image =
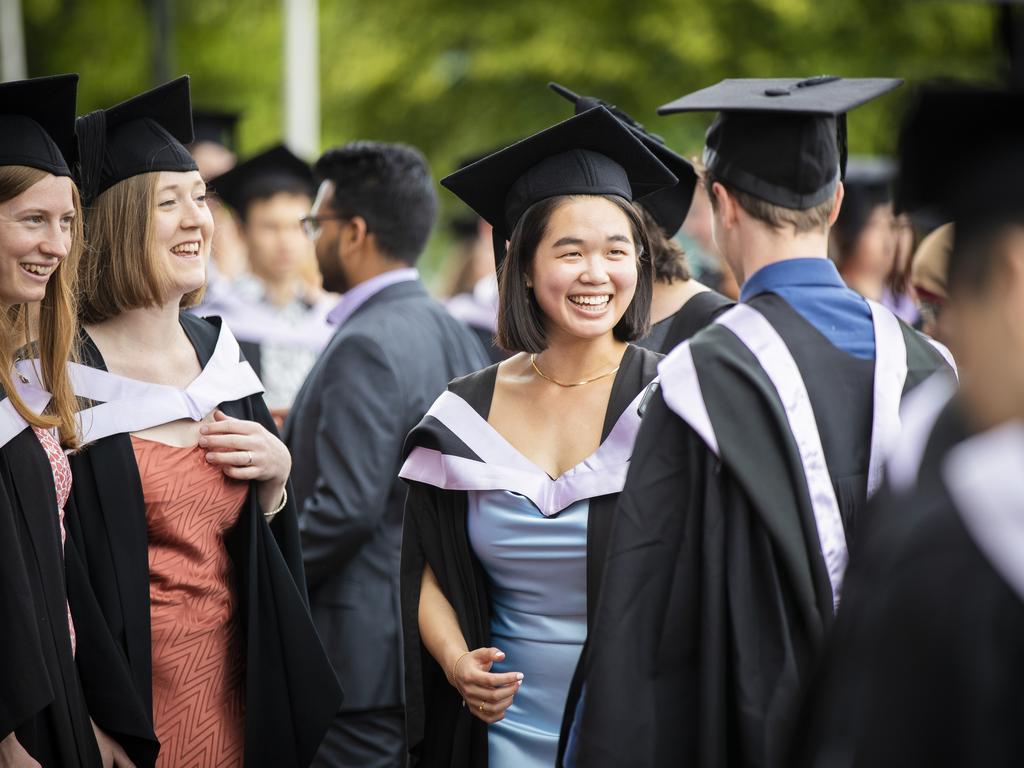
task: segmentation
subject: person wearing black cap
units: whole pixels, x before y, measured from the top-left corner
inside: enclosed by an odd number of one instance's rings
[[[734,304],[731,300],[693,279],[682,247],[674,239],[687,217],[697,182],[697,173],[689,161],[667,147],[662,138],[649,132],[629,115],[604,101],[593,97],[581,97],[556,82],[548,85],[554,92],[573,103],[578,114],[599,105],[605,107],[623,123],[679,180],[675,186],[647,196],[637,205],[647,229],[656,279],[653,288],[650,333],[637,344],[660,353],[668,353]]]
[[[314,180],[310,166],[280,144],[252,157],[210,182],[213,189],[238,214],[249,258],[250,273],[240,276],[230,285],[230,294],[216,309],[240,341],[247,358],[264,385],[264,400],[281,425],[300,387],[332,331],[325,318],[334,303],[321,293],[310,292],[302,274],[304,265],[315,262],[312,245],[304,233],[301,220],[313,202]]]
[[[81,262],[82,365],[72,364],[75,392],[85,402],[79,416],[88,450],[71,457],[77,513],[69,534],[83,552],[102,618],[126,653],[135,685],[160,741],[159,765],[182,765],[199,753],[208,764],[258,766],[308,765],[342,697],[310,617],[306,601],[295,505],[288,499],[290,459],[260,395],[262,388],[225,323],[179,312],[202,290],[212,228],[204,183],[184,145],[193,138],[187,76],[106,109],[78,118],[79,181],[86,204],[87,255]]]
[[[946,84],[924,88],[903,123],[896,204],[903,209],[955,220],[954,244],[948,261],[948,302],[953,340],[965,363],[959,393],[948,377],[936,376],[908,400],[900,443],[888,467],[885,490],[874,500],[827,652],[803,708],[803,726],[796,737],[789,766],[1019,766],[1024,750],[1021,646],[1024,641],[1024,483],[1024,339],[1024,201],[1019,194],[1024,155],[1018,120],[1024,109],[1024,92],[961,84]]]
[[[402,605],[405,646],[408,737],[413,765],[540,767],[553,764],[565,697],[595,603],[614,502],[624,479],[639,419],[638,406],[660,356],[631,344],[648,330],[653,273],[644,225],[630,201],[677,183],[677,178],[606,109],[599,106],[521,141],[441,180],[493,227],[499,279],[498,341],[518,355],[451,383],[408,438],[401,475],[409,483],[402,554]]]
[[[496,335],[498,303],[498,293],[491,225],[466,206],[463,210],[450,220],[450,231],[454,241],[452,254],[446,260],[445,269],[448,273],[445,306],[452,315],[467,325],[477,336],[486,350],[491,363],[501,362],[510,355],[497,344]],[[462,169],[493,153],[493,149],[485,153],[477,153],[458,162],[458,169]]]
[[[779,765],[794,704],[815,663],[839,600],[849,549],[865,499],[880,483],[882,464],[898,432],[901,395],[947,363],[934,347],[880,306],[864,300],[844,285],[826,254],[828,230],[841,204],[845,138],[843,113],[899,84],[891,80],[846,80],[828,77],[805,80],[728,80],[667,105],[659,112],[721,110],[708,131],[704,159],[716,244],[742,284],[741,302],[676,350],[659,365],[661,385],[647,407],[610,540],[601,599],[590,640],[580,705],[566,715],[568,765]]]
[[[91,722],[75,660],[106,659],[113,692],[118,679],[124,686],[92,715],[107,729],[110,706],[129,708],[122,694],[132,695],[125,666],[109,636],[75,624],[69,612],[66,588],[86,591],[73,548],[64,538],[65,511],[76,514],[68,500],[71,479],[64,451],[79,447],[74,397],[65,363],[74,349],[76,268],[83,244],[79,197],[66,160],[75,156],[74,127],[77,74],[0,84],[0,238],[0,352],[7,363],[0,367],[0,627],[0,765],[25,767],[130,765],[124,750]],[[41,301],[39,338],[25,337],[27,306]],[[141,754],[155,754],[154,741]]]
[[[207,199],[213,217],[215,227],[207,273],[207,288],[197,309],[209,308],[206,314],[219,314],[220,298],[230,296],[230,282],[247,270],[248,262],[245,246],[236,221],[222,205],[216,194]],[[203,179],[208,181],[230,171],[237,163],[237,125],[240,118],[239,113],[193,107],[193,141],[187,146]]]

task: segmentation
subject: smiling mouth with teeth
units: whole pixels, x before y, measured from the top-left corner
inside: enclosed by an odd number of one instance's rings
[[[586,295],[568,296],[569,301],[578,306],[589,309],[602,309],[606,307],[610,301],[611,296],[606,294],[604,295]]]
[[[43,265],[22,263],[20,266],[29,273],[41,276],[49,276],[57,266],[55,265]]]
[[[201,243],[197,241],[192,241],[190,242],[182,243],[175,246],[170,249],[172,253],[179,255],[191,256],[198,255]]]

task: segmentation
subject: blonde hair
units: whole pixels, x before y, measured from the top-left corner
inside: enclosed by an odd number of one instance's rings
[[[166,268],[153,254],[153,219],[156,203],[156,191],[159,172],[152,172],[134,176],[119,182],[99,195],[86,213],[85,228],[87,243],[79,275],[82,298],[78,315],[83,324],[99,323],[132,309],[156,306],[162,303],[170,280]],[[202,298],[203,288],[184,295],[180,304],[183,308],[195,305]]]
[[[76,215],[72,224],[71,246],[69,252],[50,276],[40,308],[38,349],[42,382],[51,395],[51,400],[42,414],[35,413],[24,403],[13,384],[11,362],[20,349],[31,345],[28,304],[21,304],[0,308],[0,353],[4,357],[0,369],[0,385],[18,414],[33,427],[56,428],[62,445],[67,448],[78,447],[77,402],[71,386],[67,363],[77,358],[76,287],[78,269],[84,241],[81,203],[77,187],[72,185],[73,202]],[[5,202],[19,196],[48,175],[45,171],[28,166],[0,166],[0,202]]]

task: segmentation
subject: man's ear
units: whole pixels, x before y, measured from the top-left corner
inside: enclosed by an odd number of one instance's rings
[[[365,244],[368,234],[366,220],[359,216],[355,216],[344,222],[343,240],[349,250],[357,250]]]
[[[724,228],[729,229],[735,227],[738,220],[739,212],[739,206],[735,199],[722,184],[718,182],[714,182],[711,190],[712,198],[712,214],[717,215]]]
[[[845,194],[844,184],[840,180],[837,184],[833,199],[833,206],[828,218],[828,226],[832,227],[835,223],[839,215]]]

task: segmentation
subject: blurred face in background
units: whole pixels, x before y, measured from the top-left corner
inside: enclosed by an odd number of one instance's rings
[[[253,273],[258,277],[274,282],[299,277],[303,266],[311,257],[312,247],[302,228],[301,219],[310,209],[311,201],[308,196],[282,192],[267,198],[251,201],[248,206],[245,227],[249,259]]]
[[[893,270],[896,258],[899,232],[898,223],[890,203],[886,203],[873,208],[857,238],[850,253],[844,262],[843,271],[881,281],[885,280]]]

